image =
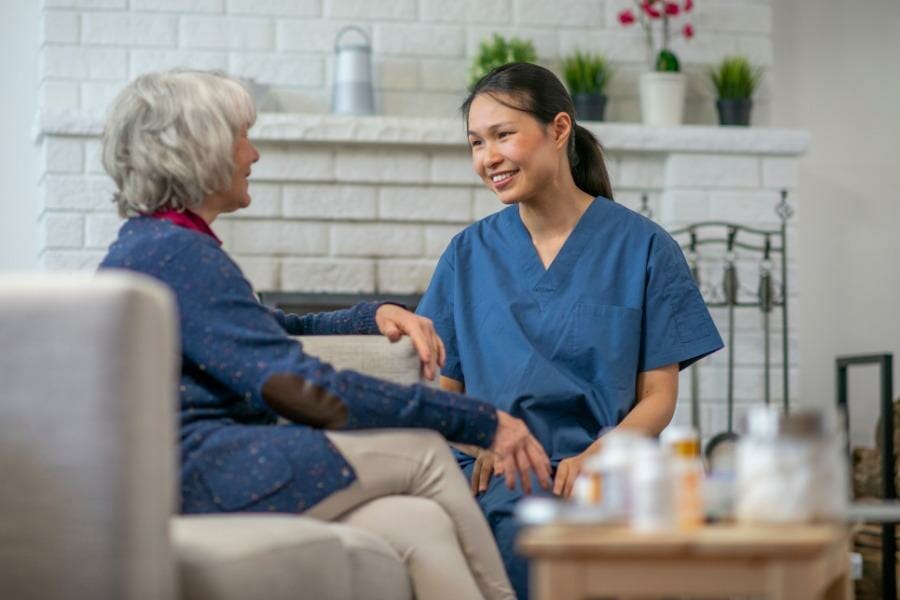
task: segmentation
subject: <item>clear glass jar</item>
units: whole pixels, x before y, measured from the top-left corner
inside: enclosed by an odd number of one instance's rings
[[[844,449],[844,436],[835,414],[814,410],[797,410],[787,415],[775,407],[754,407],[747,413],[747,433],[738,442],[736,460],[737,484],[735,514],[738,521],[781,523],[841,519],[845,512],[849,496],[847,460]]]
[[[594,513],[597,519],[607,521],[621,521],[627,519],[629,507],[629,476],[631,459],[634,447],[644,440],[640,436],[626,431],[613,431],[604,436],[601,450],[586,461],[582,472],[576,481],[573,496],[576,505],[583,507],[592,507],[596,509]]]
[[[645,440],[634,448],[630,477],[630,523],[632,528],[641,531],[654,531],[672,529],[675,524],[675,508],[673,494],[672,456],[667,450],[654,441]]]

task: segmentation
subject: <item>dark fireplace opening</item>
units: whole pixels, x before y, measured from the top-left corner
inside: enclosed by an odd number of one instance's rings
[[[316,293],[294,292],[258,292],[260,300],[263,304],[291,313],[302,314],[324,312],[346,308],[363,301],[386,301],[401,304],[414,312],[422,296],[421,294],[361,293]]]

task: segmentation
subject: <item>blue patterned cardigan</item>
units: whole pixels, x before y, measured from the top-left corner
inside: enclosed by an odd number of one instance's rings
[[[491,444],[496,428],[496,410],[486,403],[419,385],[401,386],[349,371],[339,371],[303,352],[302,346],[288,335],[377,334],[374,318],[378,303],[363,303],[346,310],[304,316],[290,315],[261,305],[241,271],[213,237],[159,219],[140,217],[126,221],[99,268],[129,269],[152,276],[169,286],[176,295],[181,337],[180,428],[182,512],[191,513],[246,511],[302,512],[356,480],[353,469],[319,429],[300,424],[276,425],[277,416],[262,398],[262,385],[274,374],[296,375],[336,396],[349,411],[345,429],[400,427],[431,428],[453,441],[484,446]]]

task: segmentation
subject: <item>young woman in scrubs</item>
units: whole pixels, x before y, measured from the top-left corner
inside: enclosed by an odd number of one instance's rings
[[[441,386],[489,400],[499,408],[524,420],[549,455],[555,470],[553,493],[567,498],[586,458],[600,449],[603,432],[613,428],[632,429],[656,436],[670,422],[675,408],[679,370],[724,346],[676,242],[659,225],[614,202],[600,144],[590,132],[576,124],[571,97],[552,72],[534,64],[514,63],[493,70],[476,84],[462,108],[466,122],[473,169],[506,207],[459,232],[443,254],[417,312],[431,318],[448,351]],[[524,492],[503,486],[502,469],[488,450],[458,446],[456,455],[490,523],[518,597],[527,598],[527,563],[513,551],[516,531],[512,509]]]

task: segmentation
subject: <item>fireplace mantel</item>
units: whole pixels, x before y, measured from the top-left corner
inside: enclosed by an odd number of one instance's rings
[[[309,143],[453,147],[465,145],[465,133],[461,120],[428,118],[369,116],[342,116],[307,114],[261,113],[250,135],[256,141],[287,143],[301,141]],[[809,134],[803,131],[782,129],[703,126],[691,125],[676,127],[650,127],[639,124],[585,122],[585,126],[597,135],[608,151],[661,153],[684,152],[796,156],[804,153],[809,143]],[[104,118],[102,113],[74,111],[48,111],[38,114],[35,135],[37,139],[47,136],[99,136],[102,130]]]

